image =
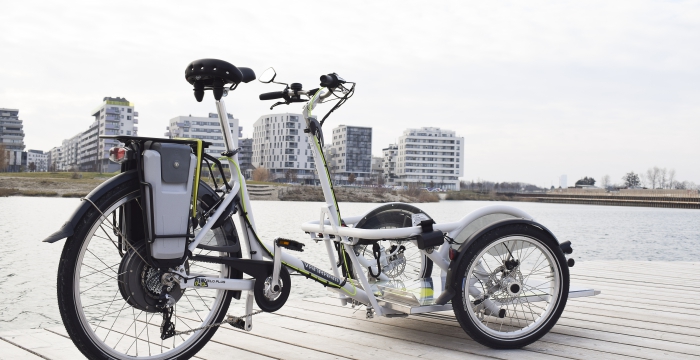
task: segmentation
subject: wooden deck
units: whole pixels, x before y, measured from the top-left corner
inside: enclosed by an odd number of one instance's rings
[[[700,293],[697,280],[700,269],[700,262],[649,262],[595,261],[578,263],[572,270],[572,283],[589,286],[603,292],[597,296],[570,300],[562,317],[550,333],[534,344],[520,350],[500,351],[481,346],[467,337],[450,312],[437,313],[400,318],[383,318],[365,319],[365,312],[339,306],[338,301],[330,298],[291,300],[277,313],[255,315],[252,332],[248,333],[224,325],[197,357],[204,359],[328,359],[339,358],[362,359],[412,359],[416,358],[445,359],[488,358],[521,360],[566,358],[579,359],[700,359]],[[62,327],[4,332],[0,336],[0,359],[79,359],[83,356],[75,348]]]

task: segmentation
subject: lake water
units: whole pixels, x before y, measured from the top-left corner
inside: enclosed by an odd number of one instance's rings
[[[570,240],[574,248],[574,258],[578,261],[594,260],[697,261],[700,257],[700,211],[696,210],[530,203],[508,203],[524,210],[552,231],[560,241]],[[56,270],[64,241],[51,244],[41,243],[43,239],[61,226],[79,203],[79,199],[15,197],[0,197],[0,270],[5,275],[0,278],[0,331],[54,326],[61,323],[56,301]],[[328,268],[324,244],[314,244],[299,228],[300,223],[319,217],[320,203],[304,202],[280,202],[252,201],[259,233],[265,240],[281,236],[306,242],[306,251],[299,256],[322,269]],[[438,203],[416,204],[440,223],[455,221],[471,211],[495,202],[459,201],[445,201]],[[315,282],[294,276],[293,297],[323,296],[328,292]],[[343,215],[360,215],[378,205],[362,203],[340,203]]]

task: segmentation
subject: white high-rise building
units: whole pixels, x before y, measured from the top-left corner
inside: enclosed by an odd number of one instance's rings
[[[87,130],[80,135],[78,155],[78,165],[81,171],[87,171],[114,172],[120,170],[120,165],[109,161],[109,151],[111,148],[119,145],[119,141],[112,139],[102,139],[98,136],[105,135],[113,135],[138,136],[138,113],[134,111],[134,104],[123,98],[104,97],[102,103],[91,112],[94,120]]]
[[[423,127],[419,129],[407,129],[399,139],[396,166],[396,175],[400,178],[396,181],[405,186],[412,183],[421,186],[432,186],[450,189],[459,189],[459,177],[464,175],[464,138],[456,136],[454,131],[441,129],[436,127]]]
[[[225,150],[225,146],[221,128],[218,118],[218,114],[214,113],[209,113],[208,117],[180,116],[170,119],[169,124],[166,128],[165,136],[171,138],[198,138],[213,144],[204,151],[213,155],[211,156],[219,157]],[[228,122],[231,128],[231,133],[235,135],[233,127],[235,122]],[[238,138],[242,137],[242,127],[238,127]],[[227,114],[228,120],[234,120],[233,114]]]
[[[568,175],[561,175],[559,178],[559,184],[560,188],[565,189],[568,187],[567,176]]]
[[[33,150],[31,149],[27,151],[27,167],[26,171],[35,172],[44,172],[48,171],[48,154],[43,152],[42,150]]]
[[[303,181],[311,184],[316,180],[313,158],[308,138],[303,132],[305,125],[301,114],[285,113],[275,114],[263,115],[254,123],[252,165],[257,168],[262,167],[270,171],[272,180],[282,181],[287,180],[298,182]]]

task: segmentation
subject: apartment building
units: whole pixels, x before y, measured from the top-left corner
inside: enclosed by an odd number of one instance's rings
[[[7,164],[0,164],[0,171],[17,172],[21,171],[22,166],[26,164],[26,154],[22,155],[25,147],[24,140],[23,121],[18,118],[19,109],[0,108],[0,143],[5,147]]]
[[[109,160],[109,149],[119,145],[119,141],[112,139],[100,139],[101,135],[115,135],[138,136],[138,112],[135,111],[134,104],[122,97],[104,97],[102,103],[97,106],[91,113],[93,121],[86,130],[72,138],[63,141],[62,151],[64,159],[62,167],[67,170],[114,172],[119,170],[119,165]]]
[[[382,149],[382,175],[386,185],[396,185],[395,181],[399,178],[396,174],[396,158],[398,154],[398,148],[399,148],[397,144],[391,144]]]
[[[252,165],[256,167],[264,167],[269,171],[273,181],[289,181],[314,183],[316,178],[312,154],[308,138],[303,132],[305,125],[302,114],[286,113],[270,114],[261,116],[254,124],[252,150]]]
[[[48,172],[48,153],[45,153],[41,150],[33,150],[31,149],[27,151],[27,164],[26,171],[37,172]]]
[[[79,133],[72,137],[62,141],[61,151],[62,157],[59,165],[62,171],[79,171],[79,166],[78,162],[79,160],[79,155],[78,157],[80,140],[82,133]]]
[[[244,176],[248,179],[252,176],[252,171],[256,168],[252,165],[253,145],[253,138],[245,138],[243,139],[239,139],[238,145],[240,149],[238,156],[239,165]]]
[[[221,128],[218,118],[218,114],[214,113],[209,113],[207,117],[180,116],[170,119],[169,124],[166,128],[165,136],[169,138],[197,138],[211,143],[210,147],[204,151],[213,154],[213,156],[218,156],[225,151],[225,146]],[[239,126],[238,133],[238,138],[242,137],[242,127]],[[229,122],[229,126],[232,127],[231,132],[234,135],[234,122]],[[228,120],[236,120],[232,114],[227,114]]]
[[[454,131],[442,129],[435,127],[423,127],[419,129],[407,129],[399,139],[396,166],[397,183],[404,186],[415,184],[419,186],[432,186],[455,190],[459,188],[459,177],[464,175],[464,138],[456,136]]]
[[[327,142],[326,159],[335,184],[362,183],[370,181],[372,166],[371,143],[372,145],[372,128],[368,127],[363,127],[340,125],[332,130],[332,137]],[[352,175],[355,181],[350,181]]]
[[[52,172],[64,170],[61,168],[63,160],[62,157],[61,147],[55,147],[46,152],[48,156],[47,159],[47,165],[48,171]]]

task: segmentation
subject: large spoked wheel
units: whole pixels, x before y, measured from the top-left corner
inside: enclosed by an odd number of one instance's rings
[[[73,235],[67,239],[59,266],[57,287],[60,313],[68,334],[81,352],[90,359],[160,359],[189,358],[202,348],[216,331],[216,327],[175,336],[161,341],[163,313],[153,306],[163,287],[158,271],[149,267],[142,258],[146,256],[144,238],[119,239],[120,230],[129,225],[124,209],[134,205],[143,208],[137,182],[130,182],[116,187],[99,199],[93,200],[99,209],[91,208],[81,219]],[[235,292],[192,288],[180,289],[176,283],[169,294],[178,301],[173,307],[172,318],[176,331],[183,331],[221,322]],[[226,252],[219,255],[241,257],[240,246],[233,221],[229,217],[222,226],[206,234],[202,244],[206,245],[229,246]],[[240,273],[224,265],[202,264],[191,261],[184,265],[190,274],[227,278],[240,278]],[[206,195],[217,197],[214,191],[202,182],[199,192],[200,205],[207,206],[200,201]],[[218,255],[213,252],[197,249],[194,254]]]
[[[412,241],[386,240],[379,243],[386,260],[382,265],[382,274],[386,275],[390,281],[405,281],[431,277],[434,262],[421,252]],[[411,215],[420,210],[411,206],[406,209],[391,208],[371,215],[359,223],[356,227],[366,229],[387,229],[408,227],[412,226]],[[376,260],[373,254],[373,245],[357,245],[355,249],[357,254],[365,259],[365,265],[376,265]],[[369,280],[374,278],[367,269],[366,274]]]
[[[452,302],[455,315],[464,331],[481,344],[494,348],[503,349],[520,348],[538,340],[552,328],[559,318],[567,302],[569,287],[569,273],[565,258],[555,239],[542,229],[524,224],[511,224],[502,226],[479,237],[468,249],[458,264],[457,273],[462,275],[457,280],[455,297]]]

